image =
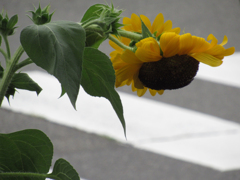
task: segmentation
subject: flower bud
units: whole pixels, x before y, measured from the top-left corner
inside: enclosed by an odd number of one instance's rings
[[[50,5],[49,7],[49,5],[47,6],[43,9],[41,9],[40,5],[40,3],[38,8],[37,10],[34,6],[34,11],[28,11],[32,13],[32,19],[29,15],[28,17],[34,22],[34,24],[40,25],[45,24],[50,22],[53,14],[54,12],[51,14],[49,14]]]
[[[18,21],[18,16],[16,15],[12,16],[9,20],[9,18],[6,12],[5,16],[4,18],[3,12],[2,10],[2,13],[0,15],[0,34],[4,36],[9,36],[14,34],[14,30],[18,27],[14,27]]]
[[[101,33],[108,35],[109,33],[113,34],[118,35],[118,29],[123,25],[119,23],[119,21],[121,17],[119,17],[122,12],[122,10],[117,10],[119,9],[114,8],[113,4],[109,6],[110,5],[96,4],[98,5],[94,5],[95,10],[96,8],[95,12],[90,12],[92,13],[91,18],[88,14],[88,19],[84,19],[84,21],[82,21],[82,25],[85,29],[86,30],[90,29],[91,25],[96,26],[103,32]],[[89,11],[85,12],[88,13],[88,12]]]

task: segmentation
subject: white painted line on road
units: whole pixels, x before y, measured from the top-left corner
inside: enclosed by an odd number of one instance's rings
[[[129,143],[137,147],[168,156],[202,165],[224,171],[236,169],[240,169],[240,145],[236,142],[240,142],[240,125],[236,123],[204,114],[174,106],[123,93],[119,93],[122,100],[127,127],[127,134],[128,140],[125,139],[121,125],[110,103],[105,98],[97,98],[89,96],[81,88],[77,103],[77,111],[75,111],[66,95],[59,99],[58,98],[61,92],[60,84],[54,77],[38,71],[29,73],[30,77],[38,83],[43,89],[38,98],[35,93],[27,91],[19,91],[11,102],[11,107],[5,99],[3,107],[11,109],[15,111],[43,117],[50,121],[62,124],[68,126],[103,135],[106,135],[125,143]],[[222,149],[217,151],[217,147]]]

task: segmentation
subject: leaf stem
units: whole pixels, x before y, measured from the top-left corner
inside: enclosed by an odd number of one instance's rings
[[[32,63],[34,62],[29,58],[26,59],[16,65],[15,69],[16,71],[23,67]]]
[[[133,48],[130,47],[124,44],[116,38],[111,35],[110,34],[108,38],[120,47],[124,49],[127,49],[133,51]]]
[[[3,173],[5,172],[1,173],[0,174],[0,179],[3,178],[21,177],[37,178],[50,178],[56,180],[60,180],[62,179],[54,175],[50,174],[33,173],[25,172],[11,172]]]
[[[7,52],[7,56],[6,60],[10,60],[11,58],[11,53],[9,44],[8,37],[5,35],[3,35],[3,37],[6,47]]]
[[[23,47],[20,45],[18,49],[16,51],[12,59],[8,60],[6,63],[6,69],[4,71],[3,76],[0,82],[0,108],[7,90],[9,85],[11,82],[13,76],[17,69],[16,70],[16,65],[17,63],[24,51]]]
[[[8,59],[7,54],[0,46],[0,51],[4,57],[6,61]]]

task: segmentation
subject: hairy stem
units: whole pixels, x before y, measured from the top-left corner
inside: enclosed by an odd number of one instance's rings
[[[143,38],[141,34],[139,34],[132,32],[123,30],[119,30],[118,32],[120,36],[125,37],[131,39],[135,41],[139,41]]]
[[[16,65],[22,54],[23,54],[24,50],[22,46],[19,46],[19,47],[16,51],[12,59],[8,60],[6,63],[6,69],[4,71],[3,76],[0,82],[0,108],[1,106],[1,105],[7,90],[9,85],[10,85],[11,81],[13,76],[16,71]]]
[[[134,50],[130,47],[124,44],[120,41],[118,41],[120,40],[116,38],[111,35],[110,34],[108,38],[120,47],[124,49],[127,49],[132,51]]]

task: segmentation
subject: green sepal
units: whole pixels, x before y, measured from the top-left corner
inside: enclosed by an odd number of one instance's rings
[[[11,17],[7,24],[7,28],[12,29],[13,29],[16,24],[17,24],[18,20],[18,15],[15,15]]]
[[[107,55],[96,49],[92,48],[85,48],[84,53],[83,66],[82,79],[81,84],[84,89],[88,94],[92,96],[103,97],[107,98],[110,102],[118,117],[121,123],[124,130],[124,134],[126,135],[126,129],[125,122],[123,114],[123,109],[120,97],[119,96],[114,87],[115,85],[115,72],[112,65],[111,61]]]
[[[32,13],[32,17],[31,17],[27,15],[34,23],[34,24],[39,25],[45,24],[51,22],[52,14],[53,16],[54,12],[50,14],[49,15],[50,5],[48,5],[43,9],[42,10],[39,2],[39,6],[37,10],[35,6],[34,7],[34,11],[27,11]]]
[[[142,37],[145,38],[152,37],[152,33],[150,31],[141,19],[142,33]]]

